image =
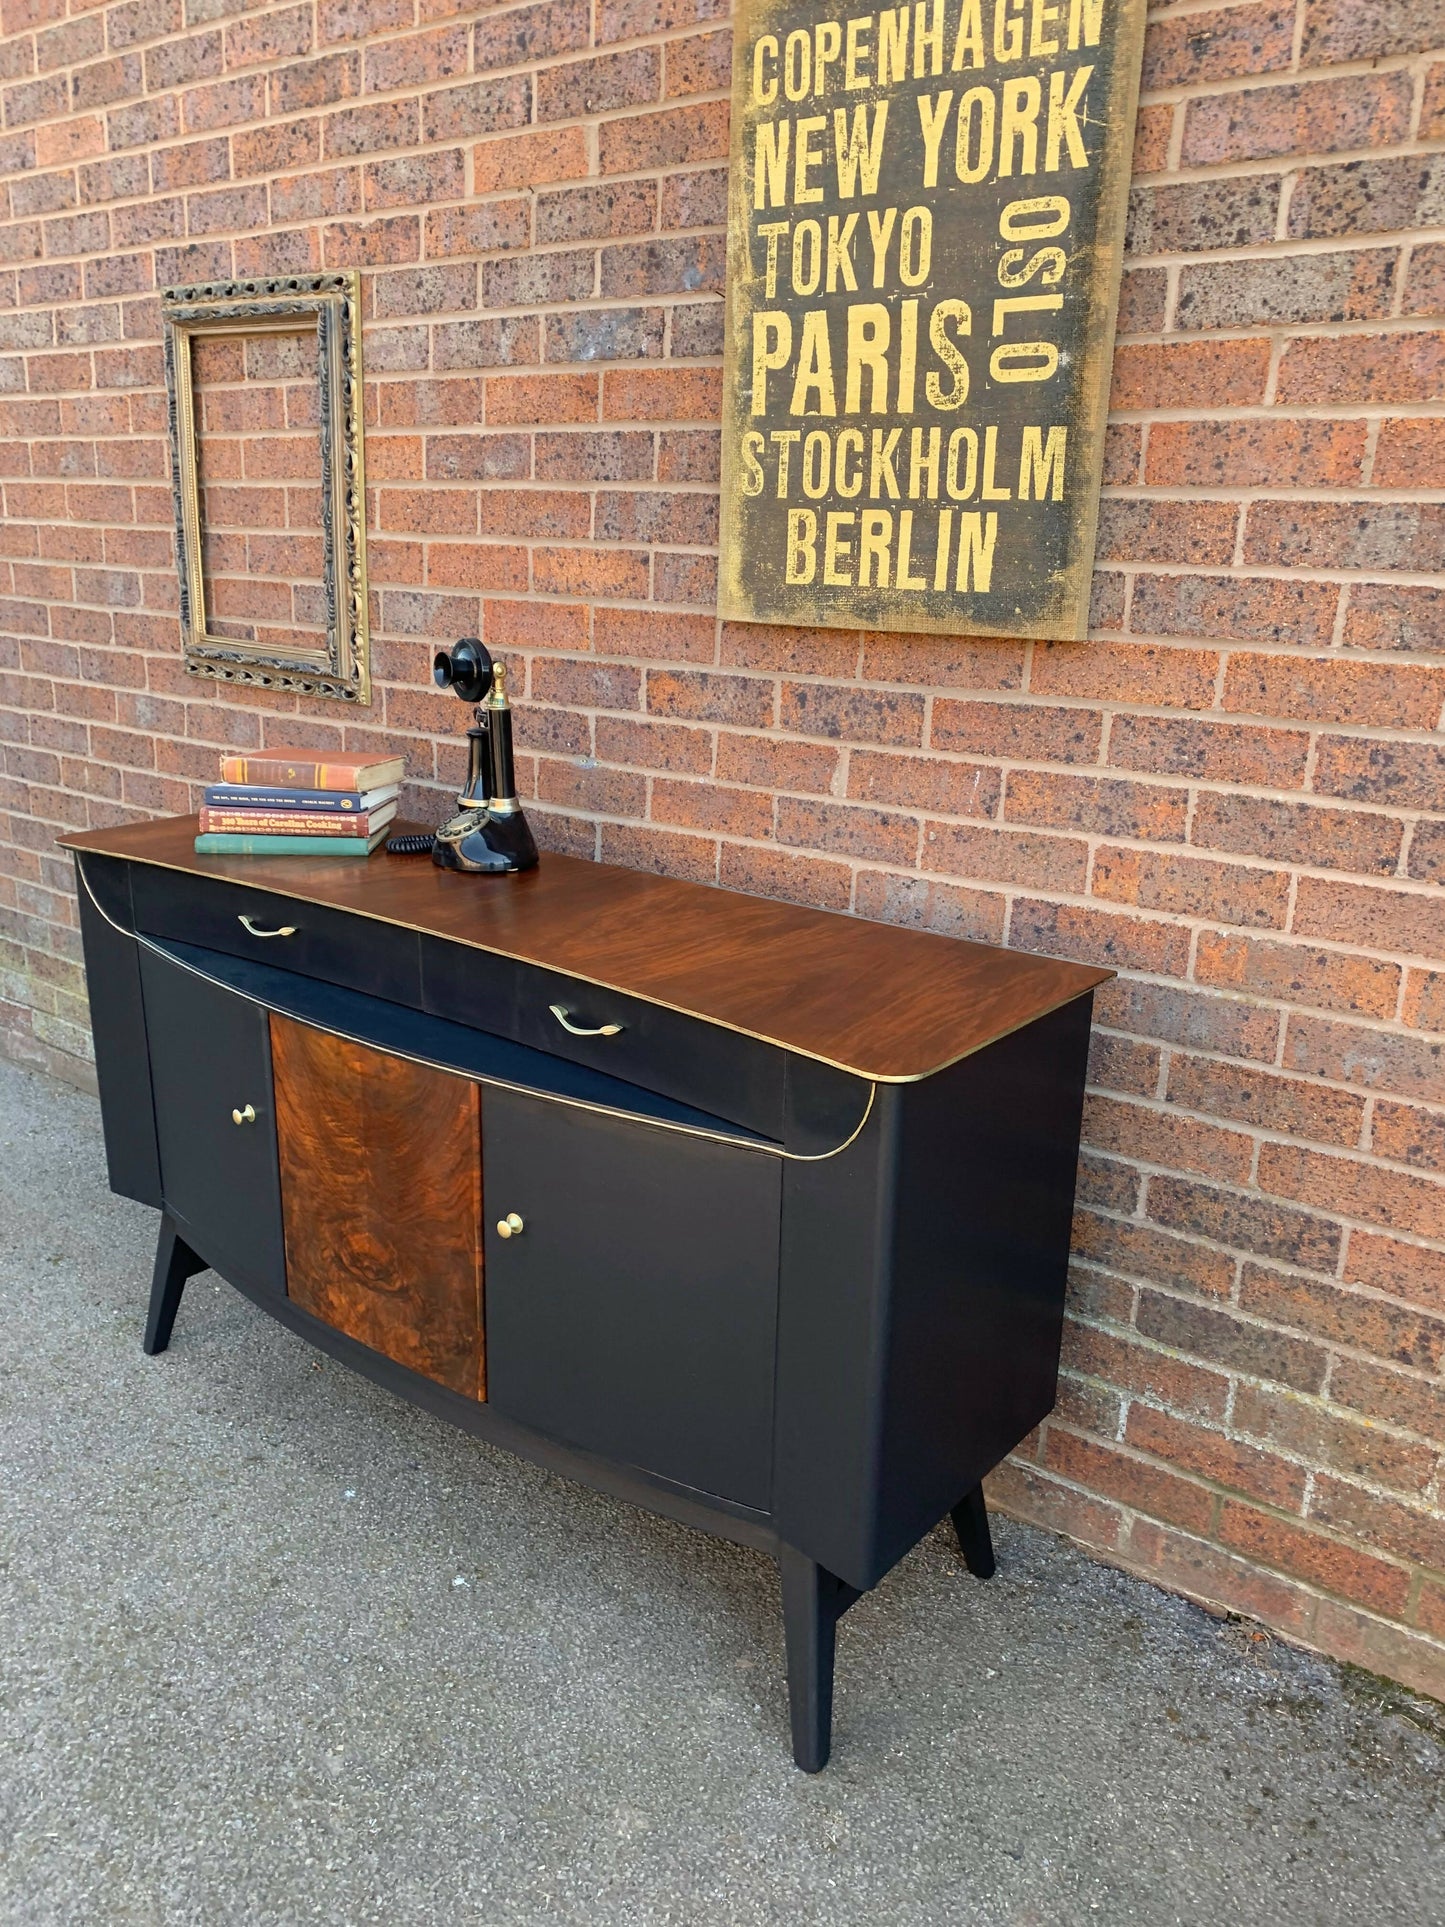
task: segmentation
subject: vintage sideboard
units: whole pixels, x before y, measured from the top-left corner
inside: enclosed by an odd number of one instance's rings
[[[308,1341],[455,1424],[560,1473],[774,1556],[780,1568],[794,1756],[809,1771],[828,1759],[836,1619],[950,1512],[972,1570],[993,1570],[980,1481],[1053,1406],[1092,991],[1108,972],[554,855],[523,877],[456,876],[414,856],[334,860],[198,858],[190,817],[72,835],[111,1185],[162,1212],[145,1349],[166,1349],[187,1277],[208,1266]]]

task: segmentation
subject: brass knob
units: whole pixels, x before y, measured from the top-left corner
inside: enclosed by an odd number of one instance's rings
[[[524,1229],[524,1221],[519,1214],[513,1212],[497,1222],[496,1229],[499,1236],[504,1239],[521,1235]]]
[[[256,1113],[253,1105],[248,1103],[244,1109],[234,1108],[231,1113],[234,1124],[238,1126],[256,1122]]]

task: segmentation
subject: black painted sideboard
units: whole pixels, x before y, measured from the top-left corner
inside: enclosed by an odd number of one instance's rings
[[[145,1347],[166,1349],[187,1277],[209,1266],[310,1342],[456,1424],[566,1475],[775,1556],[781,1572],[794,1757],[812,1771],[829,1756],[835,1624],[842,1613],[950,1512],[972,1570],[993,1570],[980,1481],[1050,1410],[1054,1396],[1092,990],[1109,973],[552,855],[524,877],[467,878],[405,856],[352,861],[196,857],[193,818],[72,836],[111,1185],[162,1212]]]

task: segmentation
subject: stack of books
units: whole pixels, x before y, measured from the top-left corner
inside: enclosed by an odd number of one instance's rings
[[[206,789],[195,848],[200,854],[242,855],[367,856],[381,843],[396,812],[405,757],[322,757],[312,750],[281,748],[254,755],[229,755],[222,758],[221,782]]]

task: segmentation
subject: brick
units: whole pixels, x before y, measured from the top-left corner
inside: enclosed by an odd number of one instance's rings
[[[1153,20],[1147,33],[1142,82],[1145,91],[1185,84],[1195,86],[1212,81],[1238,78],[1289,67],[1293,59],[1294,7],[1285,0],[1259,0],[1255,3]]]
[[[1010,920],[1008,942],[1012,947],[1117,968],[1130,968],[1180,976],[1187,965],[1188,933],[1182,927],[1156,920],[1070,905],[1059,905],[1022,897],[1016,901]]]
[[[1445,28],[1439,0],[1419,0],[1410,6],[1359,4],[1359,0],[1305,0],[1301,56],[1311,65],[1324,65],[1402,53],[1411,54],[1440,44]]]
[[[854,907],[859,915],[957,938],[988,943],[1001,943],[1004,925],[1004,899],[996,893],[961,888],[948,883],[876,870],[860,871],[856,880]]]
[[[1340,591],[1335,585],[1265,577],[1148,574],[1136,578],[1130,618],[1131,629],[1137,633],[1319,646],[1331,644]]]
[[[1352,942],[1364,949],[1404,952],[1429,958],[1439,954],[1440,916],[1437,898],[1424,891],[1390,890],[1328,878],[1302,877],[1298,889],[1293,928],[1301,935],[1323,937],[1335,942]]]
[[[1315,1597],[1292,1581],[1284,1580],[1218,1548],[1138,1518],[1131,1523],[1127,1556],[1130,1566],[1158,1584],[1228,1612],[1242,1614],[1299,1638],[1309,1636],[1316,1618]]]
[[[1008,772],[1003,811],[1006,821],[1080,829],[1090,833],[1168,841],[1183,840],[1188,809],[1188,792],[1181,788],[1105,776],[1091,776],[1016,769]]]
[[[1079,893],[1083,890],[1088,864],[1088,848],[1080,839],[933,821],[925,824],[922,861],[924,869],[982,881]]]
[[[1290,1326],[1330,1344],[1368,1353],[1385,1362],[1429,1372],[1437,1372],[1445,1341],[1445,1324],[1420,1313],[1326,1281],[1309,1279],[1253,1263],[1244,1266],[1240,1303],[1245,1310],[1277,1324]],[[1319,1387],[1301,1386],[1296,1389],[1315,1390]]]
[[[651,816],[661,823],[718,834],[764,840],[773,837],[773,801],[756,790],[730,788],[711,782],[701,783],[655,778],[652,785]]]
[[[1307,802],[1296,803],[1222,793],[1200,796],[1190,830],[1191,840],[1202,846],[1289,863],[1379,875],[1393,874],[1402,848],[1404,825],[1399,819],[1361,810],[1344,810]]]
[[[684,662],[711,662],[714,656],[716,623],[715,617],[673,611],[610,609],[598,608],[593,615],[594,647],[600,651],[677,664]]]
[[[594,238],[608,238],[648,231],[656,225],[657,188],[654,182],[623,182],[572,188],[537,197],[537,239],[539,244]]]
[[[712,168],[672,174],[663,180],[660,223],[664,229],[726,225],[727,215],[727,194],[728,178],[726,168]]]
[[[713,764],[713,738],[708,730],[654,721],[642,721],[612,717],[598,717],[595,726],[596,754],[601,761],[681,774],[707,776]]]
[[[1371,1149],[1376,1154],[1426,1170],[1445,1172],[1445,1115],[1410,1105],[1381,1101],[1375,1107],[1371,1136]]]
[[[784,683],[779,715],[783,727],[799,734],[906,747],[918,747],[922,742],[924,707],[921,697],[882,690],[851,690],[804,683]]]
[[[1445,306],[1445,246],[1437,245],[1416,245],[1411,251],[1407,280],[1401,310],[1406,316],[1438,317]],[[1441,114],[1442,131],[1445,131],[1445,114]]]
[[[1416,824],[1410,843],[1407,874],[1413,879],[1437,884],[1445,879],[1445,822],[1425,823]]]
[[[1176,109],[1172,104],[1141,105],[1136,121],[1132,169],[1132,178],[1139,178],[1166,171]]]
[[[1254,503],[1249,513],[1245,549],[1246,562],[1340,568],[1428,570],[1438,568],[1445,553],[1445,518],[1434,503],[1361,504],[1275,501]]]
[[[1100,559],[1153,563],[1185,563],[1204,566],[1229,564],[1233,558],[1238,515],[1237,505],[1230,502],[1143,502],[1107,497],[1101,502],[1098,552]]]
[[[642,672],[634,666],[572,659],[539,659],[533,663],[529,694],[536,700],[578,707],[628,711],[641,708]]]
[[[1244,420],[1157,422],[1150,425],[1145,480],[1154,485],[1219,486],[1276,485],[1281,475],[1289,475],[1298,487],[1349,485],[1361,479],[1366,430],[1364,422],[1248,419]]]
[[[587,45],[590,25],[588,0],[545,0],[545,4],[534,4],[478,21],[473,30],[473,61],[476,72],[526,64],[531,61],[581,49]]]
[[[1445,671],[1431,666],[1384,665],[1354,660],[1324,660],[1240,652],[1228,658],[1223,705],[1225,710],[1262,716],[1380,727],[1430,729],[1436,725],[1445,693]]]
[[[1106,846],[1096,852],[1090,884],[1091,893],[1108,900],[1176,915],[1199,917],[1252,927],[1283,928],[1288,916],[1289,880],[1281,873],[1198,859]]]
[[[527,76],[509,76],[475,82],[425,95],[422,104],[422,131],[425,142],[444,141],[522,127],[529,123],[531,112],[531,91]]]
[[[716,775],[723,781],[754,784],[786,791],[819,794],[831,793],[840,762],[839,751],[830,746],[723,732],[718,735]]]
[[[1116,1036],[1096,1028],[1091,1032],[1087,1076],[1089,1086],[1149,1097],[1159,1094],[1160,1070],[1163,1054],[1156,1045],[1131,1038]]]
[[[711,721],[767,727],[773,722],[774,688],[772,682],[728,673],[650,669],[647,684],[647,708],[651,713],[696,721]]]
[[[579,127],[546,129],[483,142],[473,150],[474,179],[477,193],[583,178],[587,173],[588,162],[585,133]]]
[[[1215,1498],[1206,1489],[1124,1452],[1050,1425],[1046,1436],[1045,1463],[1051,1469],[1132,1509],[1196,1531],[1208,1531],[1214,1512]]]
[[[1395,1557],[1439,1569],[1445,1566],[1445,1518],[1409,1506],[1397,1500],[1383,1498],[1341,1478],[1326,1476],[1318,1478],[1310,1507],[1311,1516],[1323,1524]]]
[[[1119,346],[1114,357],[1110,406],[1114,410],[1159,409],[1193,405],[1203,392],[1220,406],[1244,406],[1264,401],[1272,348],[1267,340],[1242,340],[1221,342],[1169,342]]]
[[[1408,1492],[1422,1493],[1432,1477],[1435,1456],[1430,1447],[1354,1421],[1314,1400],[1243,1384],[1237,1391],[1232,1420],[1235,1429],[1312,1463]]]
[[[1330,1376],[1330,1398],[1333,1403],[1360,1414],[1369,1425],[1377,1421],[1414,1432],[1435,1443],[1445,1436],[1445,1388],[1413,1373],[1392,1369],[1368,1360],[1342,1356],[1335,1360]]]
[[[1438,159],[1419,155],[1304,168],[1296,178],[1289,205],[1288,232],[1291,238],[1332,238],[1404,230],[1430,225],[1437,185]]]
[[[476,206],[431,209],[425,218],[425,249],[429,257],[444,257],[526,247],[530,239],[530,210],[526,200],[520,198],[510,201],[489,201]]]
[[[1301,1203],[1316,1205],[1367,1223],[1382,1223],[1419,1237],[1445,1239],[1445,1188],[1428,1179],[1386,1169],[1377,1164],[1325,1153],[1301,1145],[1271,1143],[1261,1147],[1258,1181],[1261,1188]]]
[[[1399,1033],[1291,1016],[1286,1039],[1285,1062],[1292,1069],[1402,1096],[1438,1102],[1445,1097],[1445,1042]]]
[[[941,698],[934,703],[930,735],[931,746],[938,751],[1006,757],[1010,760],[1088,763],[1097,761],[1102,737],[1102,714],[1095,710],[1065,706],[1043,706],[1019,703],[964,701]]]
[[[712,369],[659,369],[626,367],[609,371],[603,377],[602,410],[604,419],[631,421],[655,420],[685,422],[718,420],[721,410],[721,371]]]
[[[357,95],[361,89],[361,61],[357,53],[333,53],[313,60],[295,63],[272,74],[270,80],[272,112],[288,114],[326,105]]]
[[[1398,260],[1395,250],[1373,249],[1366,252],[1298,255],[1276,259],[1212,262],[1182,268],[1174,324],[1181,329],[1209,329],[1386,318],[1392,311]],[[1338,399],[1353,399],[1349,388]],[[1297,399],[1280,392],[1278,400]]]
[[[1399,994],[1400,976],[1398,966],[1377,959],[1312,948],[1302,944],[1209,931],[1201,931],[1194,969],[1199,982],[1287,1002],[1375,1017],[1393,1016]]]
[[[651,480],[654,466],[654,440],[650,433],[608,430],[591,432],[539,433],[536,438],[536,475],[538,480],[589,480],[599,482]]]
[[[1213,652],[1144,643],[1036,644],[1030,674],[1030,692],[1042,696],[1178,707],[1188,709],[1212,707],[1219,658]]]
[[[1268,1565],[1283,1569],[1321,1588],[1381,1612],[1398,1614],[1404,1605],[1410,1575],[1403,1568],[1357,1552],[1337,1540],[1297,1527],[1235,1500],[1225,1500],[1220,1513],[1217,1531],[1222,1542]]]
[[[713,840],[635,824],[600,824],[600,861],[704,883],[713,883],[717,880],[718,846]]]
[[[600,170],[604,175],[629,172],[643,168],[676,167],[702,161],[726,159],[728,151],[728,102],[718,101],[676,108],[654,113],[636,114],[605,122],[598,130]]]
[[[1124,1438],[1125,1443],[1209,1482],[1287,1510],[1301,1511],[1305,1487],[1305,1470],[1276,1454],[1137,1402],[1130,1407]]]
[[[1410,970],[1407,975],[1402,1015],[1405,1022],[1423,1029],[1445,1030],[1445,972]]]
[[[1407,74],[1394,73],[1273,86],[1191,100],[1186,110],[1181,160],[1188,167],[1293,155],[1318,154],[1395,144],[1408,139],[1412,89]]]
[[[660,95],[661,52],[656,47],[642,47],[615,54],[607,54],[541,70],[536,77],[536,116],[539,123],[573,119],[653,103]]]
[[[649,34],[674,31],[727,16],[730,0],[597,0],[595,36],[598,45]]]
[[[1383,335],[1352,336],[1345,339],[1308,338],[1290,343],[1282,356],[1278,376],[1277,396],[1282,405],[1341,404],[1384,404],[1430,402],[1445,396],[1445,331],[1427,330]]]
[[[285,59],[294,59],[312,52],[312,8],[302,5],[236,22],[225,29],[225,66],[234,71],[249,65]]]
[[[1374,486],[1404,488],[1445,488],[1445,424],[1436,419],[1387,420],[1381,424],[1371,478]]]
[[[1168,186],[1136,187],[1130,192],[1125,246],[1127,255],[1141,256],[1242,248],[1274,240],[1280,193],[1278,182],[1269,177],[1250,176]]]
[[[753,845],[724,844],[720,853],[719,880],[724,887],[839,911],[847,907],[851,891],[851,873],[846,864]]]
[[[1326,1354],[1318,1346],[1199,1300],[1181,1298],[1146,1289],[1139,1295],[1138,1328],[1145,1337],[1214,1366],[1302,1391],[1318,1392],[1325,1378]]]
[[[599,283],[602,296],[621,299],[672,294],[723,293],[725,274],[725,248],[721,236],[663,238],[609,247],[602,250]]]

